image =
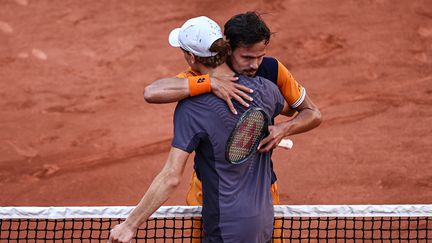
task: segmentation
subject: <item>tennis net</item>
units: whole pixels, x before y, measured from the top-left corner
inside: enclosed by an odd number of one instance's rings
[[[277,205],[275,209],[275,217],[274,242],[369,242],[373,241],[386,242],[427,242],[432,241],[432,205],[319,205],[297,206]],[[109,237],[109,230],[115,225],[122,222],[133,209],[133,207],[0,207],[0,242],[105,242]],[[141,242],[196,242],[202,238],[201,221],[201,207],[179,206],[163,206],[138,230],[134,240]]]

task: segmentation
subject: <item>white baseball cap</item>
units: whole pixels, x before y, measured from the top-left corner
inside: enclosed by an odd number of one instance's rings
[[[216,22],[209,18],[204,16],[201,16],[190,19],[183,24],[181,28],[177,28],[171,31],[169,38],[169,42],[171,46],[176,47],[180,47],[185,50],[194,54],[199,57],[209,57],[214,56],[218,53],[209,51],[212,44],[217,40],[224,37],[223,36],[220,26]]]

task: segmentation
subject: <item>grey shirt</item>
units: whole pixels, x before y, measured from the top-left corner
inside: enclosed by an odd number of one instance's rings
[[[172,144],[175,147],[190,153],[195,150],[194,168],[198,177],[202,181],[203,207],[204,242],[267,242],[271,240],[273,225],[273,210],[272,197],[270,192],[272,172],[270,157],[271,153],[257,153],[249,158],[245,163],[234,165],[225,160],[225,148],[230,135],[240,116],[248,109],[238,104],[234,104],[239,114],[235,115],[231,113],[224,101],[211,94],[206,94],[182,100],[177,106],[174,117],[174,136]],[[279,114],[283,107],[284,99],[276,85],[265,79],[260,77],[253,78],[240,76],[238,82],[253,89],[252,97],[254,101],[249,105],[253,107],[260,107],[272,118]]]

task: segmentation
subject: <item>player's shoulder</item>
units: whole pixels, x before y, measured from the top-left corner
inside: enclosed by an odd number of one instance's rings
[[[223,117],[230,113],[229,109],[225,102],[217,97],[211,93],[207,94],[204,94],[192,97],[189,97],[178,102],[174,114],[177,119],[181,119],[189,121],[192,121],[203,128],[210,128],[212,124],[222,117]]]
[[[197,100],[198,96],[196,97],[190,97],[179,101],[176,106],[174,114],[175,117],[188,117],[188,119],[195,119],[195,117],[197,113],[197,111],[202,110],[201,105],[200,107],[200,102],[197,102]]]
[[[264,77],[265,78],[275,83],[277,83],[278,75],[278,69],[279,63],[277,59],[273,57],[265,56],[262,61],[257,71],[256,76]]]
[[[202,94],[197,96],[189,97],[179,101],[176,107],[180,107],[181,109],[192,110],[200,110],[204,111],[208,110],[208,107],[214,103],[220,102],[221,100],[219,99],[211,93],[206,93],[208,94]]]
[[[185,70],[176,75],[177,78],[186,78],[194,76],[196,76],[200,75],[199,73],[195,71],[190,68],[189,68]]]
[[[263,56],[263,60],[262,64],[266,66],[267,64],[267,66],[270,65],[274,65],[278,63],[278,60],[274,57],[269,56],[265,56],[264,58]]]
[[[279,61],[278,63],[278,60],[276,58],[268,56],[264,56],[266,57],[263,57],[263,60],[259,68],[268,69],[268,70],[275,69],[277,71]]]
[[[239,78],[238,83],[248,87],[259,92],[279,92],[279,90],[276,84],[270,80],[269,81],[266,77],[258,76],[252,77],[244,76],[240,75]]]

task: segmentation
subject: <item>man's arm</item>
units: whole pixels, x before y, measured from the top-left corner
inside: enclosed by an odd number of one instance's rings
[[[284,137],[305,132],[309,131],[316,127],[321,123],[322,119],[321,114],[318,108],[312,101],[306,93],[304,101],[295,109],[298,113],[294,118],[288,121],[282,122],[269,127],[269,135],[260,142],[259,149],[260,152],[267,152],[275,148]],[[286,115],[292,114],[292,109],[290,109],[288,104],[285,102],[284,108],[281,114]]]
[[[218,67],[210,74],[211,90],[215,95],[225,101],[233,113],[237,114],[231,99],[234,99],[243,105],[247,107],[249,106],[246,101],[252,101],[252,98],[246,94],[254,92],[249,88],[235,82],[238,78],[233,76],[232,73],[228,73],[224,71],[224,67]],[[144,91],[144,99],[150,103],[167,103],[179,101],[190,96],[189,83],[188,78],[182,78],[172,77],[170,78],[163,78],[155,81],[146,87]]]
[[[189,155],[190,154],[184,151],[173,147],[170,152],[166,163],[163,169],[155,178],[147,191],[137,206],[123,223],[115,226],[110,232],[109,242],[117,243],[118,242],[125,242],[129,243],[135,235],[136,231],[140,225],[144,223],[169,197],[178,186],[180,184],[181,178]]]
[[[144,94],[144,99],[149,103],[167,103],[176,102],[185,98],[189,97],[188,78],[183,78],[172,77],[168,78],[163,78],[155,81],[149,85],[145,87]]]

